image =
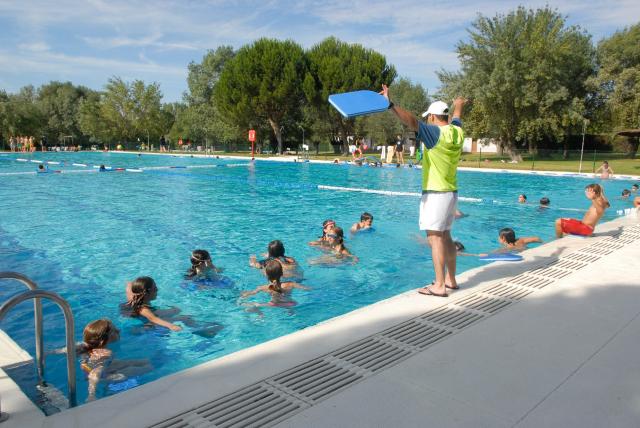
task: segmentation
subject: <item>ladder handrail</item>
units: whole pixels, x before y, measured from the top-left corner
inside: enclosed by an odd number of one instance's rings
[[[44,370],[45,364],[43,338],[43,321],[42,306],[40,298],[34,298],[34,307],[35,343],[36,365],[38,376],[38,381],[42,382],[44,378]],[[39,289],[36,283],[26,276],[16,272],[0,272],[0,280],[4,279],[15,280],[24,284],[31,290]]]
[[[70,305],[61,297],[57,294],[52,292],[40,289],[37,289],[24,292],[13,297],[0,306],[0,323],[11,308],[18,304],[30,299],[38,299],[43,298],[52,300],[60,307],[63,313],[65,321],[66,348],[67,362],[68,388],[68,395],[70,408],[77,406],[76,393],[76,351],[74,335],[74,320]]]

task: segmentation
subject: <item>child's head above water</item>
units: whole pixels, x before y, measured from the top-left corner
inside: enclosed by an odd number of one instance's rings
[[[271,258],[275,258],[284,257],[285,255],[285,248],[283,244],[280,240],[273,240],[275,241],[271,241],[268,245],[268,256]]]
[[[527,200],[527,198],[525,194],[520,194],[518,197],[518,202],[521,203],[525,203]]]
[[[363,222],[365,222],[370,227],[373,222],[373,217],[370,213],[366,212],[364,212],[360,217],[360,221]]]
[[[621,194],[622,198],[628,198],[630,196],[631,192],[629,189],[624,189]]]
[[[206,250],[199,249],[192,251],[192,252],[190,260],[193,267],[197,267],[206,264],[207,262],[211,262],[211,258],[210,253]]]
[[[515,244],[516,242],[516,236],[515,231],[511,228],[504,228],[499,231],[499,240],[501,243],[510,244]]]
[[[93,321],[86,325],[83,331],[83,340],[86,345],[86,350],[89,351],[98,348],[104,348],[109,343],[117,341],[119,338],[119,331],[111,321],[105,318]]]
[[[331,239],[334,242],[338,244],[342,244],[344,240],[344,233],[342,228],[336,226],[331,232],[327,234],[327,237]]]
[[[155,282],[152,278],[145,276],[137,278],[131,282],[130,289],[132,295],[132,299],[129,303],[133,309],[134,313],[139,311],[144,304],[156,298],[158,289]]]
[[[550,205],[550,199],[548,197],[544,197],[540,199],[540,205],[545,207]]]
[[[331,219],[328,219],[323,222],[323,235],[321,236],[325,237],[329,231],[333,230],[333,229],[336,225],[335,221]]]
[[[265,272],[266,276],[270,283],[270,287],[275,291],[281,292],[282,290],[280,283],[281,278],[283,274],[282,266],[280,262],[276,260],[269,260],[265,265]]]

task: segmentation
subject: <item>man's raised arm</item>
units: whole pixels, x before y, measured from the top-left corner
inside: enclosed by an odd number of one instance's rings
[[[383,90],[379,93],[389,100],[390,104],[390,110],[394,112],[401,122],[411,129],[413,131],[418,131],[418,122],[413,114],[399,107],[394,105],[389,98],[388,91],[388,87],[383,84],[382,86]]]

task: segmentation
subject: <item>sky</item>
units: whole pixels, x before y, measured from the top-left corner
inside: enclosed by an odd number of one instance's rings
[[[23,86],[31,84],[37,87],[52,80],[66,81],[100,90],[111,76],[118,76],[128,81],[136,79],[159,83],[166,102],[180,101],[186,89],[187,66],[191,61],[200,62],[207,50],[229,44],[236,49],[261,37],[292,39],[307,49],[331,35],[349,43],[357,43],[380,52],[396,67],[398,74],[424,86],[432,94],[440,84],[435,72],[441,69],[456,70],[459,64],[454,49],[457,42],[468,38],[467,30],[479,14],[490,17],[513,10],[520,4],[533,9],[549,5],[567,18],[569,25],[578,25],[592,35],[594,43],[640,20],[640,0],[597,1],[571,0],[522,2],[486,0],[448,2],[401,0],[327,0],[323,1],[249,0],[226,1],[164,0],[151,1],[91,0],[0,0],[0,89],[15,93]]]

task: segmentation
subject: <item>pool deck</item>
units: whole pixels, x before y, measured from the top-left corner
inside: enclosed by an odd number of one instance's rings
[[[157,380],[146,385],[45,418],[0,370],[1,408],[12,416],[0,427],[180,427],[227,426],[330,427],[427,426],[450,427],[529,427],[552,426],[583,427],[627,427],[640,425],[640,236],[640,226],[636,217],[623,217],[599,226],[595,236],[586,239],[566,237],[525,252],[523,263],[495,263],[465,272],[458,277],[462,288],[447,298],[426,297],[410,291],[303,330]]]

